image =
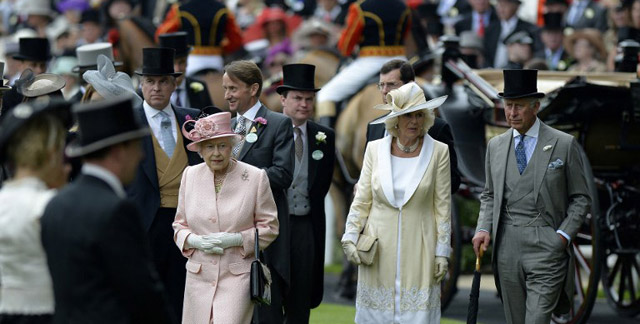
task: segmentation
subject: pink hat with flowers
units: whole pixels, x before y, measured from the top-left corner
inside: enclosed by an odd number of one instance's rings
[[[233,132],[230,127],[231,119],[231,114],[228,112],[222,112],[214,114],[195,120],[189,120],[184,123],[182,127],[182,132],[186,138],[193,142],[187,145],[187,149],[194,152],[198,152],[198,148],[197,144],[201,142],[213,139],[225,137],[232,137],[236,140],[242,140],[242,136]],[[186,130],[186,125],[193,123],[193,128],[189,131]]]

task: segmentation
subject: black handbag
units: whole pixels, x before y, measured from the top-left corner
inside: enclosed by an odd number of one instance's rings
[[[252,302],[253,302],[259,305],[271,305],[271,275],[267,266],[261,262],[259,252],[259,239],[258,230],[256,227],[255,242],[255,260],[251,263],[250,282],[250,293]]]

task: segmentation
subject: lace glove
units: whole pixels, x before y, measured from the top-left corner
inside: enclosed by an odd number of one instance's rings
[[[435,279],[436,283],[440,283],[444,278],[448,270],[448,261],[446,257],[436,256],[435,259]]]
[[[361,261],[359,255],[358,256],[356,245],[351,241],[346,241],[342,242],[343,250],[349,262],[359,265],[361,264]]]
[[[197,235],[192,233],[187,236],[186,243],[186,248],[189,249],[193,248],[206,252],[204,253],[218,254],[222,254],[223,249],[216,247],[216,243],[219,243],[219,241],[214,239],[208,238],[207,236],[203,236]]]
[[[219,232],[217,233],[213,233],[207,235],[204,237],[215,241],[214,248],[218,248],[223,250],[232,247],[242,246],[243,241],[241,233],[235,233]]]

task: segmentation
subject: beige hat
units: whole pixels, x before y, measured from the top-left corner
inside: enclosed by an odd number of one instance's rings
[[[389,110],[390,113],[370,123],[373,124],[377,124],[382,123],[389,119],[420,110],[429,109],[434,109],[440,106],[444,103],[448,96],[443,96],[427,101],[426,101],[423,89],[416,82],[410,82],[397,89],[392,90],[387,95],[387,100],[388,104],[383,104],[373,107],[376,109],[385,110]]]
[[[63,77],[55,74],[49,74],[45,73],[34,76],[33,70],[27,69],[22,72],[20,79],[16,81],[17,91],[23,96],[31,98],[49,94],[62,89],[67,84]]]

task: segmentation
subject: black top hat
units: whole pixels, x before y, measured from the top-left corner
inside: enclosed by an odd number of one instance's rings
[[[159,47],[157,48],[143,48],[143,65],[141,71],[135,71],[136,74],[144,76],[147,75],[151,76],[170,75],[177,77],[183,73],[174,71],[174,63],[175,49],[171,48]]]
[[[288,64],[283,66],[283,84],[276,88],[277,93],[282,94],[283,91],[291,90],[308,91],[318,92],[320,89],[315,87],[314,83],[315,75],[315,66],[308,64]]]
[[[548,5],[559,4],[564,5],[568,7],[569,5],[568,1],[566,0],[546,0],[544,5]]]
[[[80,23],[88,22],[92,22],[99,25],[102,23],[101,11],[94,9],[90,9],[82,12]]]
[[[40,62],[47,61],[51,59],[50,47],[48,39],[44,38],[19,38],[19,53],[14,55],[13,58],[17,60],[26,60]]]
[[[563,14],[559,12],[550,12],[545,14],[544,13],[543,19],[544,17],[544,23],[543,30],[550,30],[561,31],[564,29]]]
[[[514,99],[528,97],[543,98],[545,94],[537,91],[537,70],[525,69],[506,70],[503,70],[505,88],[503,92],[498,93],[499,96],[504,99]]]
[[[139,123],[134,115],[132,98],[128,96],[119,99],[75,104],[72,109],[78,123],[78,137],[74,142],[70,143],[66,150],[66,154],[70,157],[75,157],[82,156],[119,143],[147,136],[150,132],[148,127]]]
[[[69,128],[72,123],[70,108],[72,104],[62,99],[56,99],[54,100],[48,100],[44,102],[36,102],[22,103],[14,107],[3,115],[0,125],[0,150],[3,154],[0,154],[0,161],[4,161],[5,157],[4,153],[6,146],[11,139],[13,135],[29,121],[36,117],[46,113],[50,113],[59,118],[62,122],[65,128]]]
[[[187,42],[187,32],[174,32],[176,33],[171,33],[159,35],[159,46],[162,47],[171,48],[175,49],[175,57],[183,57],[188,56],[191,49]]]

